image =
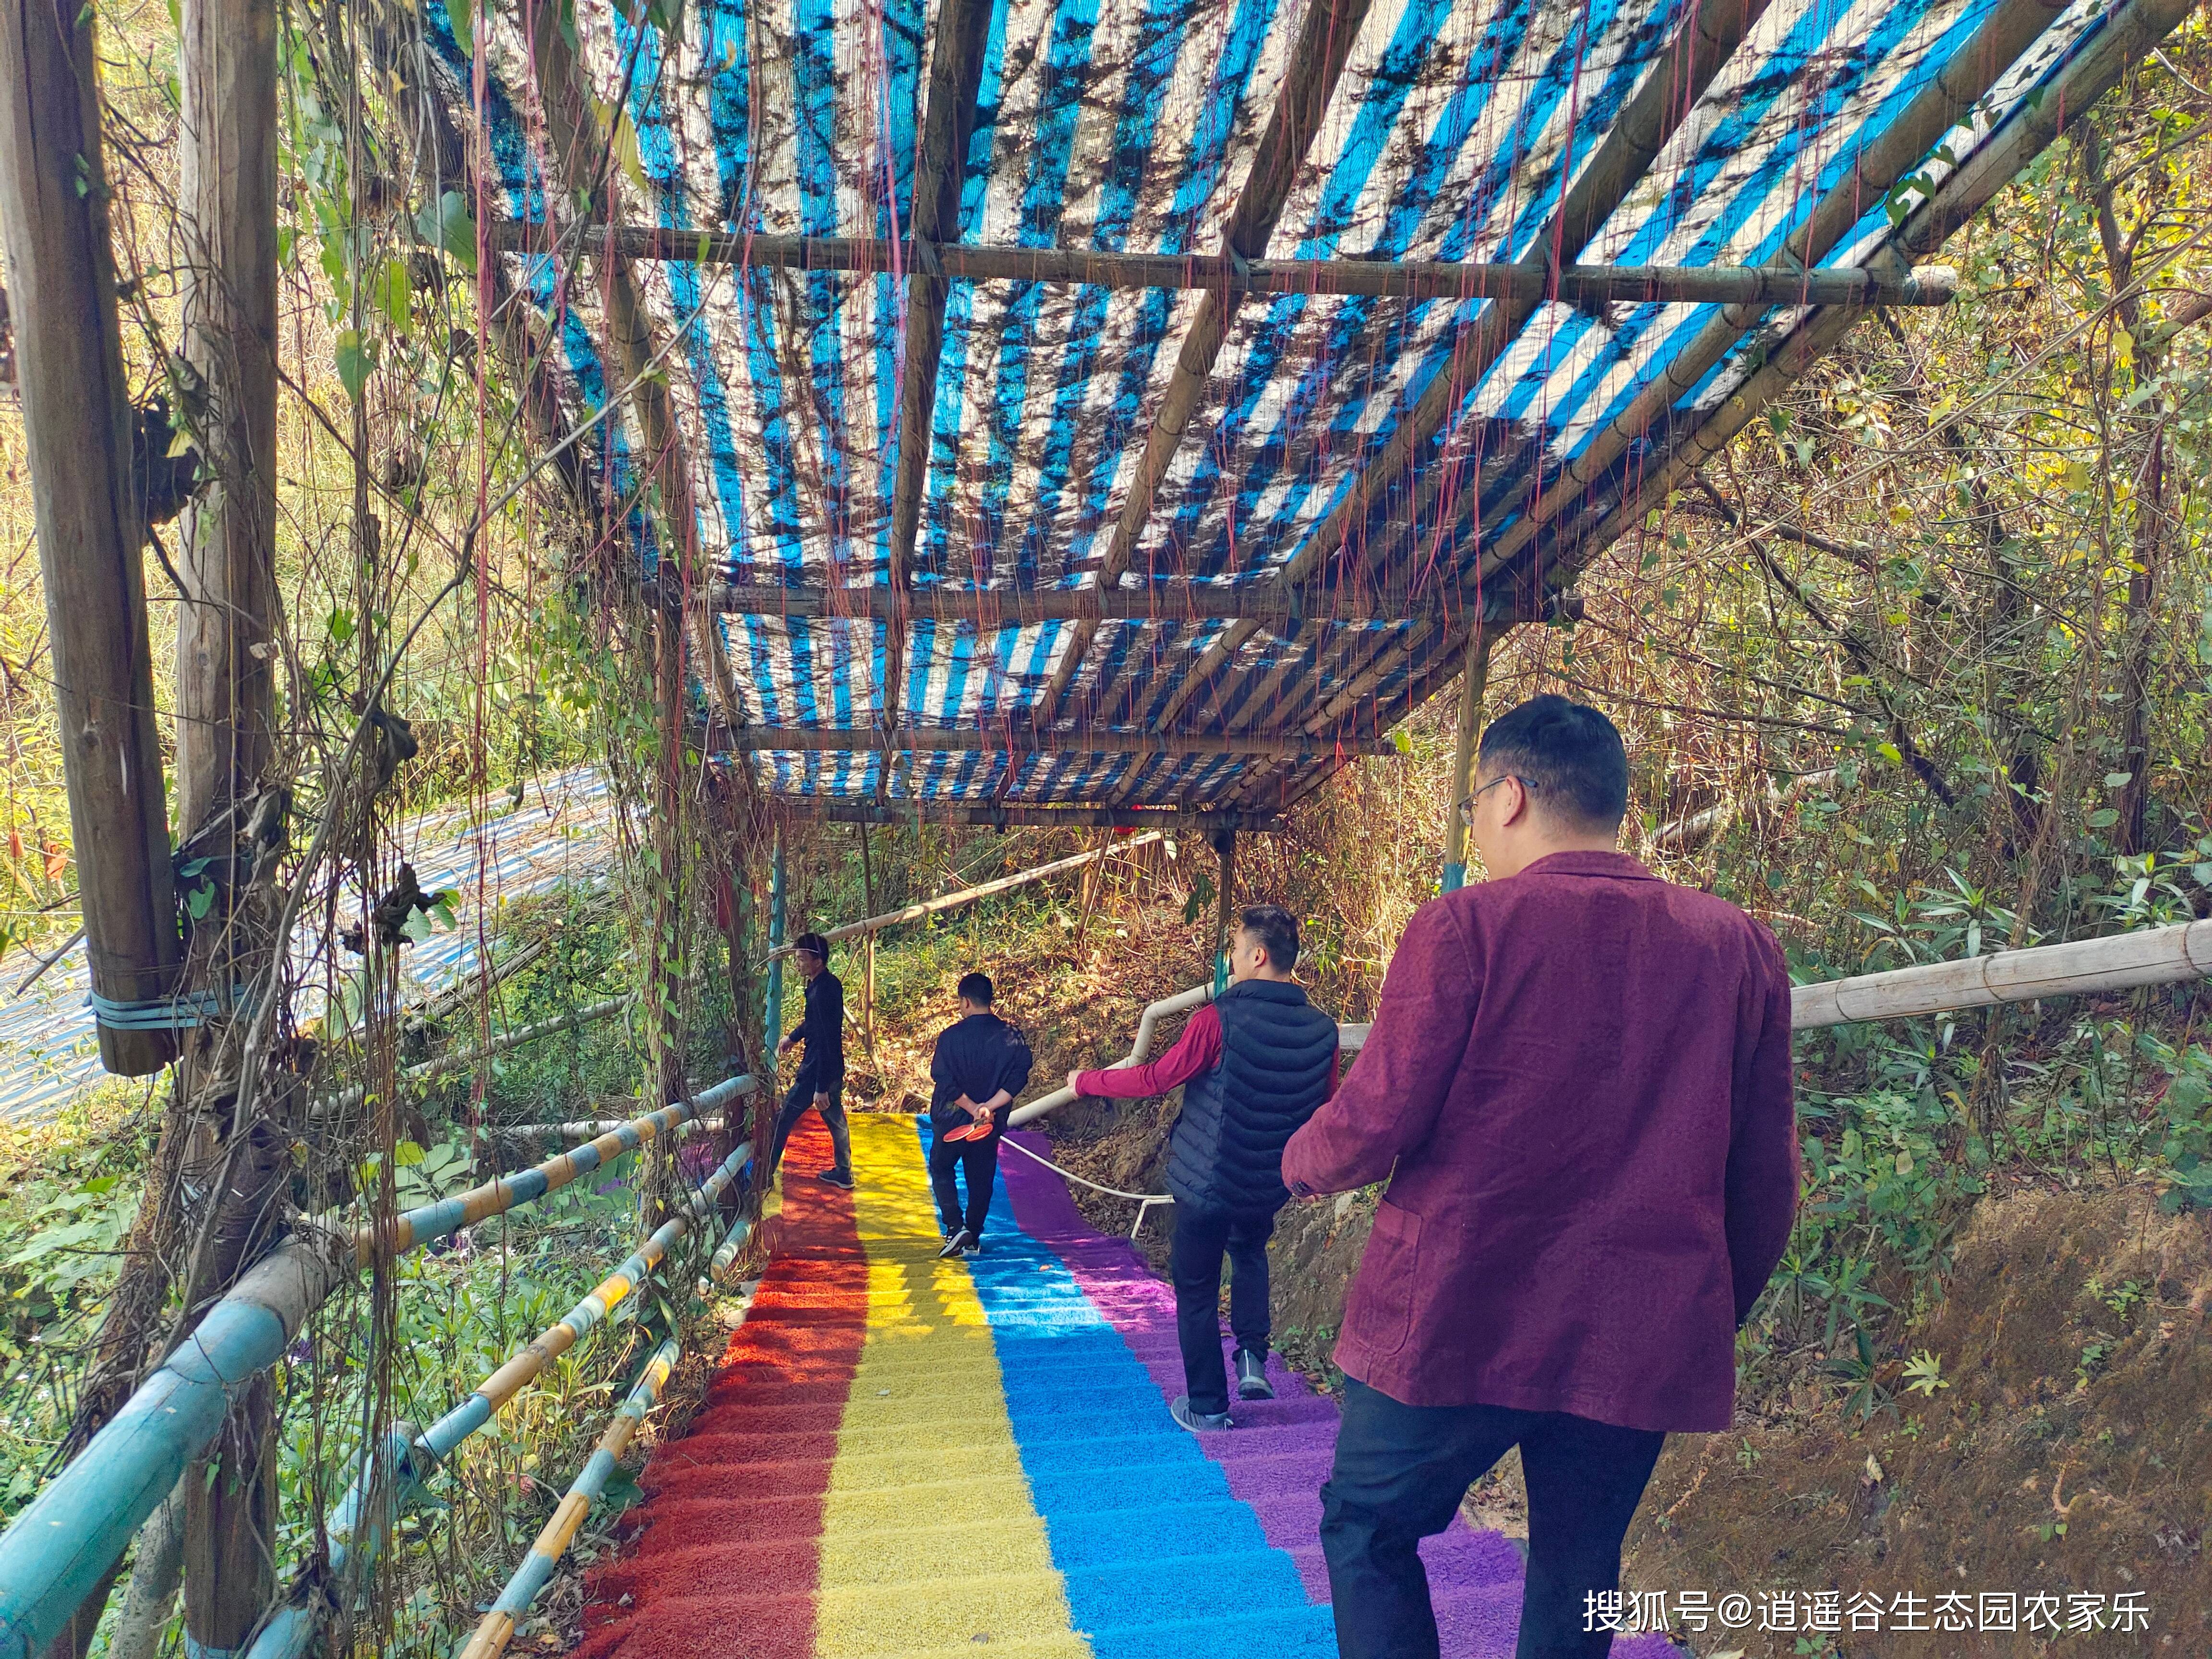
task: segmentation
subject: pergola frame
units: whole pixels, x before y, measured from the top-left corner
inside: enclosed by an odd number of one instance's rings
[[[1363,295],[1423,301],[1510,300],[1524,307],[1552,300],[1579,308],[1647,302],[1756,305],[1763,308],[1809,305],[1942,307],[1954,296],[1960,278],[1954,267],[1935,265],[1896,271],[1735,265],[1637,266],[1346,259],[1245,260],[1230,254],[1164,256],[1081,249],[936,244],[863,239],[696,232],[651,227],[591,225],[572,233],[575,251],[623,259],[876,276],[915,267],[927,252],[943,279],[972,282],[1005,281],[1217,292],[1233,296],[1284,295]],[[551,226],[502,221],[491,227],[494,247],[519,255],[544,251],[556,230]]]

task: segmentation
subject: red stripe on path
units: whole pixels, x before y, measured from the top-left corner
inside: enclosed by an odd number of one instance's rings
[[[641,1480],[648,1498],[627,1517],[638,1534],[617,1560],[588,1576],[584,1638],[575,1659],[811,1659],[824,1501],[837,1432],[865,1336],[868,1270],[848,1192],[806,1179],[792,1180],[770,1262],[744,1324],[734,1332],[686,1437],[657,1448]],[[819,1167],[831,1153],[825,1131],[811,1121],[792,1137],[786,1171]]]

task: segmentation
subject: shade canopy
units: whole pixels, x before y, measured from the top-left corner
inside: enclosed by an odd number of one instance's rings
[[[1558,294],[1557,267],[1865,269],[1895,283],[2040,146],[2129,6],[2009,0],[658,0],[635,11],[599,0],[450,16],[432,0],[422,70],[482,165],[483,244],[558,418],[574,427],[647,370],[651,385],[586,439],[580,479],[647,575],[670,537],[692,537],[721,602],[690,581],[725,662],[700,676],[714,730],[806,728],[820,747],[726,746],[777,798],[846,809],[1070,808],[1272,813],[1449,681],[1480,618],[1526,619],[1743,416],[1838,337],[1852,308],[1696,300]],[[1238,272],[1256,261],[1453,262],[1540,267],[1552,280],[1478,292],[1249,291]],[[1039,260],[1043,276],[957,275],[939,245],[1154,258]],[[1022,595],[1107,587],[1122,597],[1097,614],[1023,615]],[[1164,287],[1158,257],[1188,264]]]

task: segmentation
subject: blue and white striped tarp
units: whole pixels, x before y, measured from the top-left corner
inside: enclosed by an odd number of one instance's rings
[[[478,818],[467,805],[444,807],[407,819],[394,829],[392,856],[412,862],[423,890],[455,892],[454,925],[399,951],[400,1002],[416,1005],[477,971],[483,944],[496,929],[500,906],[568,883],[588,889],[603,882],[617,854],[614,802],[605,775],[594,768],[580,767],[533,779],[517,805]],[[74,944],[30,988],[0,1000],[0,1121],[42,1122],[106,1075],[100,1065],[85,946]],[[311,902],[292,936],[293,1018],[306,1024],[324,1015],[329,987],[360,961],[335,953],[324,906]],[[369,901],[349,888],[337,899],[340,917],[359,917]],[[21,957],[9,957],[5,978],[12,988],[28,976]]]
[[[1376,734],[1442,684],[1462,634],[1437,608],[1371,623],[1314,616],[1255,629],[1177,610],[1191,584],[1270,584],[1300,556],[1492,301],[1295,295],[1243,298],[1115,580],[1150,599],[1148,618],[1097,624],[908,621],[896,718],[913,732],[910,763],[866,750],[746,755],[772,793],[788,799],[1218,808],[1319,778],[1330,764],[1218,755],[933,752],[929,728],[991,728],[1041,719],[1070,751],[1095,727],[1331,739]],[[1337,0],[1357,32],[1267,238],[1266,258],[1516,261],[1539,257],[1552,212],[1644,81],[1678,71],[1691,0]],[[613,155],[614,214],[630,226],[899,240],[910,226],[939,0],[698,0],[647,14],[607,0],[574,0],[574,35]],[[957,222],[964,244],[1178,255],[1219,252],[1318,0],[992,0]],[[660,334],[702,546],[726,582],[813,588],[889,580],[908,287],[902,276],[641,260],[634,275]],[[1009,592],[1096,585],[1202,294],[996,279],[950,283],[912,585]],[[1562,262],[1683,265],[1769,264],[1916,94],[1964,50],[1997,0],[1750,0],[1756,21],[1586,246],[1552,250]],[[1721,313],[1715,306],[1638,301],[1589,312],[1545,303],[1474,384],[1450,386],[1449,416],[1415,455],[1428,495],[1388,489],[1355,512],[1330,580],[1461,590],[1536,489],[1593,444]],[[864,617],[723,617],[736,701],[726,724],[867,731],[883,713],[887,624]],[[574,181],[553,181],[525,15],[500,6],[474,14],[471,64],[435,0],[431,32],[448,107],[491,158],[494,214],[558,228],[574,213]],[[603,270],[556,251],[500,256],[557,350],[565,416],[581,422],[606,399]],[[2011,66],[1987,65],[1982,100],[1917,169],[1924,196],[2108,23],[2108,0],[2075,0]],[[1803,313],[1776,313],[1671,408],[1668,427],[1717,407]],[[618,500],[646,444],[633,410],[594,435],[596,477]],[[1825,263],[1865,264],[1893,234],[1880,187]],[[1656,439],[1637,433],[1609,466],[1631,476]]]

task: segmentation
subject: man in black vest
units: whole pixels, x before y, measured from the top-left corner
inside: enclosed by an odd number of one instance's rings
[[[817,1109],[831,1137],[834,1166],[817,1173],[822,1182],[850,1190],[853,1183],[848,1124],[841,1099],[845,1072],[843,1045],[844,1001],[841,979],[827,970],[830,947],[823,935],[810,931],[797,939],[793,955],[805,981],[802,1021],[777,1047],[779,1059],[803,1044],[804,1058],[779,1115],[770,1168],[780,1166],[786,1143],[800,1116],[811,1106]]]
[[[996,1178],[999,1147],[1005,1127],[1005,1110],[1028,1082],[1032,1066],[1031,1051],[1020,1031],[992,1012],[995,989],[988,975],[971,971],[957,983],[960,1019],[940,1034],[934,1046],[931,1070],[933,1085],[930,1115],[933,1131],[928,1168],[946,1241],[939,1257],[971,1257],[981,1254],[981,1239]],[[963,1210],[955,1170],[963,1172],[968,1193]]]
[[[1238,1395],[1247,1400],[1273,1396],[1264,1370],[1270,1334],[1267,1243],[1287,1193],[1280,1173],[1283,1146],[1333,1092],[1337,1072],[1338,1027],[1291,978],[1300,947],[1296,919],[1278,905],[1244,909],[1230,954],[1231,983],[1211,1005],[1194,1013],[1176,1046],[1148,1066],[1070,1073],[1069,1085],[1078,1094],[1120,1099],[1151,1097],[1183,1085],[1184,1101],[1170,1134],[1168,1186],[1176,1201],[1176,1231],[1170,1260],[1188,1392],[1170,1407],[1176,1422],[1193,1432],[1232,1427],[1218,1324],[1218,1293],[1224,1253],[1231,1264],[1231,1316]]]

